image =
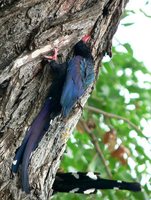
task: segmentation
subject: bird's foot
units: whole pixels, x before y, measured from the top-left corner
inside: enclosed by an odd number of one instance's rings
[[[89,41],[91,38],[91,36],[89,35],[84,35],[86,36],[82,37],[82,41],[85,43]]]
[[[81,103],[79,99],[77,102],[77,107],[81,108],[82,111],[83,109],[83,105],[82,107]]]
[[[45,56],[43,57],[49,60],[53,60],[56,61],[57,59],[58,53],[58,49],[56,47],[54,50],[54,55],[52,56]]]

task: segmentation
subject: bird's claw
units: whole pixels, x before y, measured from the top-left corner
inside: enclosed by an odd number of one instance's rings
[[[79,99],[77,102],[77,107],[81,108],[82,111],[83,109],[83,105],[82,107],[81,103]]]
[[[52,56],[45,56],[43,57],[49,60],[55,60],[56,62],[58,54],[58,49],[56,47],[54,50],[54,55]]]
[[[82,37],[82,41],[85,43],[87,43],[91,38],[91,36],[90,35],[86,35]]]

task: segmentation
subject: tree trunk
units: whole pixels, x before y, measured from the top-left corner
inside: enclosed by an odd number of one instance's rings
[[[12,0],[8,1],[2,0],[0,4],[0,25],[1,29],[0,36],[0,53],[1,57],[0,62],[0,68],[1,72],[0,79],[0,101],[1,111],[0,116],[1,120],[0,143],[0,199],[10,200],[29,199],[40,199],[44,200],[49,199],[52,193],[52,184],[68,139],[79,119],[82,111],[80,107],[76,106],[70,116],[66,120],[59,116],[54,119],[51,123],[48,131],[43,138],[38,147],[32,156],[31,163],[29,166],[29,177],[32,190],[30,196],[23,193],[21,189],[20,178],[20,174],[13,176],[10,169],[15,152],[20,145],[27,129],[40,110],[48,91],[52,78],[48,69],[42,65],[42,55],[47,53],[55,47],[59,48],[59,52],[61,59],[65,61],[74,44],[82,38],[82,36],[91,32],[92,39],[91,42],[93,49],[93,54],[95,61],[95,65],[96,77],[102,58],[106,53],[111,55],[111,44],[112,38],[117,28],[121,14],[128,0],[34,0]],[[92,89],[92,85],[81,99],[82,105],[86,102]]]

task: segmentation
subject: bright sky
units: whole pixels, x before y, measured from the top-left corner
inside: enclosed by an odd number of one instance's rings
[[[137,0],[137,4],[135,0],[130,0],[126,8],[127,10],[131,10],[135,12],[135,14],[130,14],[130,16],[125,18],[120,24],[116,33],[114,37],[115,38],[114,43],[115,44],[116,39],[121,43],[130,43],[134,52],[134,56],[137,60],[142,61],[143,61],[146,67],[151,71],[151,18],[146,17],[140,10],[141,8],[147,15],[151,16],[151,0],[146,6],[145,3],[148,0]],[[121,24],[129,23],[133,23],[131,22],[135,23],[133,25],[126,27],[128,26],[124,26]]]
[[[151,71],[151,22],[151,18],[146,17],[140,10],[141,8],[147,15],[151,16],[151,0],[149,2],[146,6],[145,3],[148,0],[141,1],[143,0],[137,0],[137,4],[135,0],[130,0],[126,8],[127,10],[131,10],[135,12],[134,14],[130,14],[130,16],[122,20],[114,37],[114,39],[113,44],[117,45],[117,40],[121,43],[128,43],[131,45],[134,52],[134,57],[138,60],[143,62],[147,68]],[[149,122],[143,122],[142,120],[141,124],[143,124],[144,128],[144,133],[146,136],[151,134],[150,133],[151,120],[147,121]],[[128,23],[132,23],[133,22],[134,24],[130,26],[123,26],[122,24]],[[144,80],[143,76],[141,80]]]
[[[148,1],[149,2],[146,6],[145,4],[148,0],[130,0],[126,8],[127,10],[131,10],[135,12],[134,14],[130,14],[130,16],[125,18],[126,19],[122,20],[114,37],[113,44],[116,45],[118,40],[121,43],[129,43],[131,46],[134,52],[134,57],[138,60],[143,62],[147,68],[151,71],[151,17],[150,18],[145,16],[140,10],[140,9],[144,11],[147,15],[151,16],[151,4],[151,0]],[[144,128],[144,132],[143,130],[144,135],[149,136],[150,136],[151,124],[151,120],[145,121],[147,120],[143,119],[141,120],[141,124]],[[141,141],[139,141],[139,137],[136,136],[139,145],[145,145],[145,150],[147,155],[150,155],[151,151],[150,143],[149,143],[151,140],[143,142],[141,137]],[[151,189],[151,184],[150,186],[149,180],[151,177],[148,173],[148,179],[144,174],[142,177],[141,184],[143,185],[147,184],[149,189]],[[134,23],[133,25],[129,26],[124,26],[121,24],[125,24],[126,23]],[[131,167],[135,167],[136,166],[132,163],[131,162]],[[150,166],[146,169],[150,170]],[[135,173],[132,174],[135,175]]]
[[[120,44],[128,43],[130,44],[132,48],[134,53],[134,57],[138,60],[143,62],[144,64],[150,71],[151,73],[151,0],[137,0],[137,4],[135,0],[130,0],[126,8],[127,10],[134,11],[134,13],[130,13],[130,16],[127,17],[122,20],[115,35],[113,41],[113,45],[115,46]],[[147,121],[143,120],[142,118],[141,124],[144,128],[143,132],[146,136],[150,136],[151,124],[151,119]],[[147,81],[151,81],[151,77],[148,73],[148,77],[147,75],[143,76],[143,74],[137,74],[142,77],[141,78],[139,83],[141,87],[146,79]],[[103,58],[104,61],[108,61],[111,59],[107,56]],[[128,23],[134,23],[134,24],[130,26],[125,26],[121,24],[126,24]],[[123,51],[123,47],[122,49],[121,46],[117,46],[118,51]],[[150,17],[146,17],[142,12],[146,13]],[[146,2],[150,2],[147,5]],[[142,10],[143,12],[139,11]]]

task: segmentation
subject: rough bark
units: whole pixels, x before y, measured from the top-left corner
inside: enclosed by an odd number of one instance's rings
[[[50,73],[46,66],[44,69],[41,63],[42,59],[42,55],[47,53],[55,47],[59,48],[60,57],[65,61],[71,50],[74,44],[85,34],[91,32],[92,36],[93,53],[95,60],[95,65],[96,77],[102,58],[106,53],[111,55],[111,44],[112,38],[116,30],[123,10],[128,0],[48,0],[44,1],[40,0],[9,0],[11,1],[2,0],[0,3],[0,25],[1,29],[0,34],[0,68],[1,72],[0,79],[0,108],[1,106],[0,119],[1,128],[0,135],[0,199],[18,199],[49,199],[52,193],[51,189],[57,169],[68,139],[79,119],[82,111],[80,107],[76,106],[68,119],[65,120],[60,116],[51,121],[49,130],[40,143],[37,150],[33,153],[29,170],[29,174],[30,184],[32,188],[31,195],[27,195],[21,191],[20,180],[20,175],[12,176],[10,169],[13,158],[16,150],[20,145],[27,129],[39,111],[47,94],[52,78]],[[82,105],[86,102],[92,89],[92,85],[81,99]]]

